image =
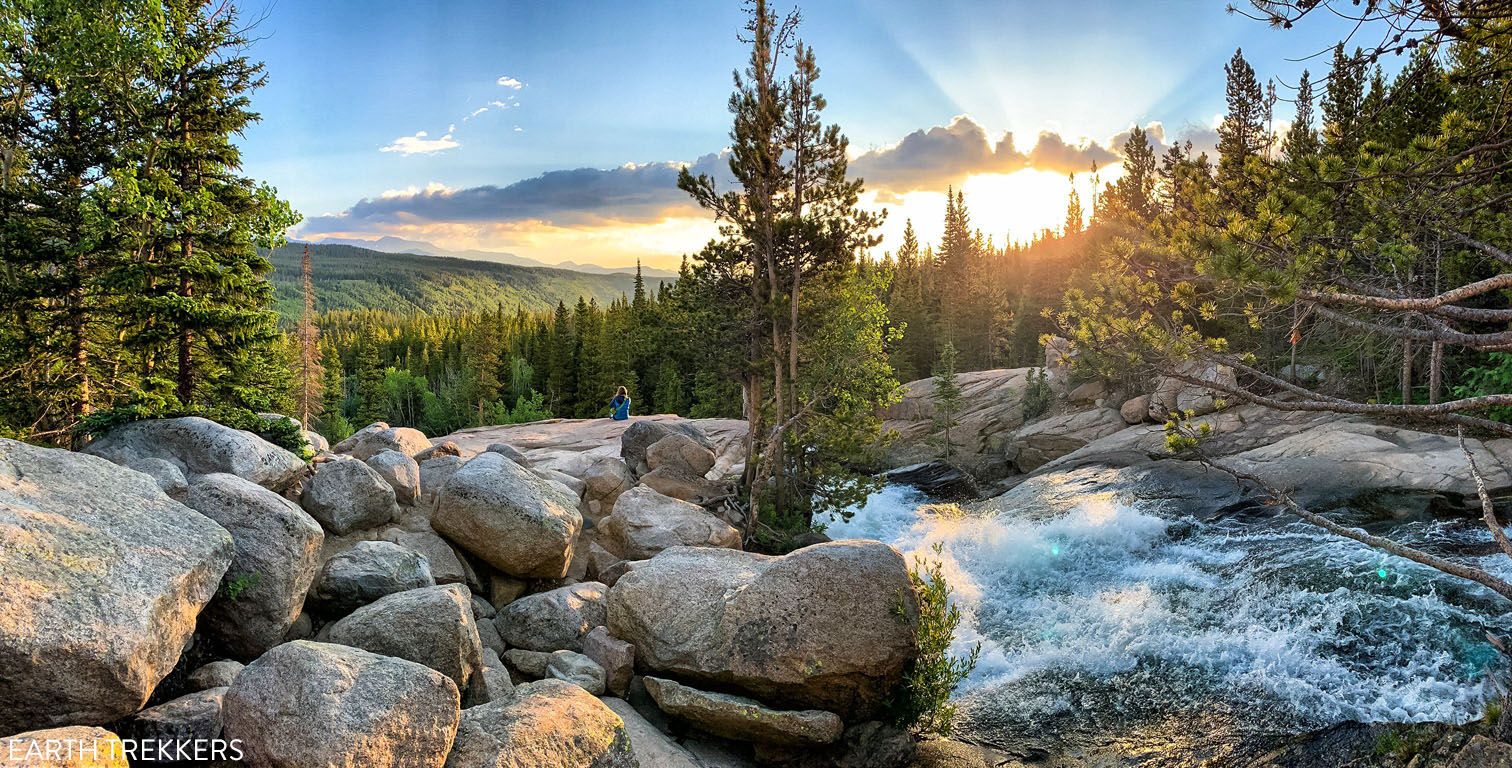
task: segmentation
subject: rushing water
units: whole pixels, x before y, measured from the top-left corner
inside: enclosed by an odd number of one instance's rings
[[[1112,494],[1074,493],[1032,513],[1008,508],[942,515],[911,488],[889,487],[874,495],[849,521],[830,524],[830,536],[879,538],[907,552],[929,554],[935,543],[966,620],[958,639],[961,651],[980,640],[982,661],[959,693],[964,731],[969,737],[1025,753],[1057,754],[1117,744],[1122,755],[1178,743],[1230,743],[1304,732],[1343,722],[1467,721],[1482,714],[1489,673],[1501,674],[1501,661],[1484,634],[1512,630],[1499,599],[1480,588],[1317,530],[1295,519],[1257,513],[1196,519],[1174,504],[1120,500]],[[1512,563],[1482,547],[1490,535],[1472,521],[1412,520],[1369,521],[1357,516],[1351,522],[1437,552],[1460,555],[1508,578]]]

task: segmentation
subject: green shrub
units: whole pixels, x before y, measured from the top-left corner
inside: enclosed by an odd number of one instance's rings
[[[1026,422],[1034,419],[1047,412],[1053,403],[1054,393],[1043,368],[1035,368],[1030,371],[1022,401],[1023,414]]]
[[[954,657],[949,652],[961,619],[960,609],[949,602],[951,588],[943,576],[941,560],[916,556],[909,575],[919,605],[918,656],[907,670],[891,708],[896,723],[922,734],[950,735],[957,708],[949,700],[956,686],[970,674],[978,662],[981,646],[978,642],[967,657]],[[937,557],[943,551],[937,543],[933,549]]]
[[[248,572],[225,579],[220,586],[220,591],[231,603],[239,600],[240,596],[260,582],[260,574],[253,572]]]
[[[195,416],[205,418],[231,428],[250,432],[307,460],[313,456],[298,424],[290,419],[267,419],[249,410],[227,406],[180,406],[176,404],[152,405],[133,403],[95,412],[84,418],[75,429],[77,433],[90,437],[98,437],[120,426],[141,420]]]

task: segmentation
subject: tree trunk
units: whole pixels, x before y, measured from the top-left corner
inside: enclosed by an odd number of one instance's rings
[[[1429,404],[1437,404],[1440,398],[1442,386],[1442,374],[1443,348],[1442,342],[1434,342],[1431,349],[1429,379],[1429,387],[1428,400]]]
[[[1401,392],[1402,404],[1407,405],[1412,403],[1413,357],[1414,351],[1412,341],[1405,338],[1402,342],[1402,353],[1403,357],[1399,385]]]
[[[194,337],[188,323],[185,321],[180,324],[177,343],[178,362],[177,379],[177,397],[182,405],[188,405],[192,398],[194,386],[194,377],[192,367],[192,348]],[[180,295],[187,300],[193,296],[193,284],[191,278],[185,274],[180,281]],[[181,252],[186,265],[192,255],[192,243],[186,238],[181,243]]]

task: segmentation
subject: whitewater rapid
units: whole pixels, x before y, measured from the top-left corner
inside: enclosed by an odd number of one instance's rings
[[[1030,738],[1085,739],[1178,720],[1241,732],[1297,733],[1341,722],[1463,722],[1482,715],[1490,673],[1501,674],[1502,661],[1484,638],[1487,631],[1509,632],[1504,603],[1483,589],[1317,530],[1299,521],[1260,514],[1201,522],[1162,505],[1121,502],[1106,494],[1085,494],[1052,514],[1021,515],[1010,509],[974,514],[925,505],[927,498],[907,487],[890,486],[873,495],[849,521],[833,521],[826,530],[832,538],[871,537],[892,543],[910,556],[939,557],[965,617],[955,645],[961,654],[980,641],[981,663],[957,693],[966,730],[987,742],[1008,743]],[[1490,536],[1471,521],[1371,522],[1372,529],[1429,548],[1474,546]],[[1512,576],[1512,563],[1500,555],[1465,558],[1504,576]]]

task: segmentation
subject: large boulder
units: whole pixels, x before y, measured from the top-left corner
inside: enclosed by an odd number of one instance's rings
[[[625,429],[620,438],[620,455],[628,466],[637,476],[645,474],[651,470],[648,453],[652,445],[673,434],[679,434],[689,438],[698,445],[713,452],[714,446],[706,434],[694,424],[684,421],[651,421],[641,420],[633,423]]]
[[[646,486],[636,486],[618,497],[612,513],[599,524],[608,547],[625,559],[636,560],[649,558],[668,548],[676,546],[741,548],[741,535],[735,528],[698,505],[665,496]]]
[[[394,428],[382,422],[376,422],[356,432],[334,446],[333,452],[349,455],[359,460],[364,461],[385,450],[394,450],[407,456],[413,457],[432,446],[432,442],[419,430],[402,427]]]
[[[338,645],[296,641],[277,647],[246,667],[236,678],[223,699],[223,738],[241,740],[248,764],[269,768],[306,768],[331,765],[370,768],[438,768],[444,764],[455,735],[460,714],[460,693],[450,678],[421,664]]]
[[[357,530],[379,527],[395,520],[399,513],[394,489],[379,473],[362,461],[339,459],[321,463],[314,476],[306,486],[301,498],[301,505],[326,528],[337,535],[344,535]]]
[[[1013,434],[1005,449],[1006,458],[1021,472],[1031,472],[1050,461],[1059,458],[1102,438],[1124,429],[1128,426],[1119,411],[1109,408],[1094,408],[1086,410],[1075,411],[1039,420],[1024,427]]]
[[[1189,360],[1177,367],[1177,373],[1185,377],[1211,383],[1221,388],[1213,389],[1192,384],[1185,380],[1172,377],[1162,377],[1157,381],[1155,390],[1151,394],[1147,413],[1152,421],[1164,422],[1172,412],[1190,411],[1197,415],[1203,415],[1217,410],[1218,402],[1226,397],[1223,391],[1237,388],[1237,381],[1233,370],[1227,366],[1193,360]]]
[[[16,768],[129,768],[124,742],[115,733],[96,727],[73,726],[27,732],[0,738],[0,765]]]
[[[736,687],[774,705],[829,710],[848,720],[868,717],[882,706],[917,653],[918,607],[903,557],[892,547],[873,541],[852,540],[818,544],[778,557],[714,548],[672,548],[641,564],[619,578],[608,600],[608,629],[612,635],[634,645],[641,669],[725,688]]]
[[[715,466],[716,458],[712,448],[683,433],[672,433],[652,444],[646,451],[646,461],[649,468],[654,471],[663,467],[672,467],[702,477]]]
[[[517,599],[499,610],[495,622],[501,636],[510,647],[546,652],[564,649],[581,652],[583,639],[593,628],[605,624],[607,591],[604,585],[596,582],[584,582],[563,587]]]
[[[461,584],[417,589],[388,595],[356,610],[330,627],[325,638],[332,643],[360,648],[374,653],[413,661],[445,674],[465,693],[473,677],[481,670],[482,650],[467,588]]]
[[[298,456],[249,432],[233,429],[200,417],[177,418],[138,421],[118,427],[90,443],[84,451],[127,467],[138,459],[155,458],[166,460],[183,469],[185,475],[218,473],[229,473],[275,490],[281,490],[305,465]]]
[[[378,453],[366,460],[367,464],[393,488],[398,504],[413,505],[420,496],[421,482],[420,468],[416,460],[398,451],[389,449]]]
[[[556,484],[546,482],[498,453],[484,453],[468,462],[450,478],[437,499],[431,523],[436,530],[503,573],[524,578],[559,579],[567,574],[573,557],[575,541],[582,525],[577,498]]]
[[[165,495],[150,477],[96,457],[0,439],[0,734],[61,725],[103,724],[141,709],[159,682],[175,665],[193,633],[197,617],[214,594],[233,557],[233,539],[222,527]]]
[[[623,460],[613,457],[598,457],[584,468],[582,478],[586,486],[583,495],[583,508],[589,521],[596,525],[600,520],[611,512],[619,496],[635,485],[635,479],[630,470]]]
[[[426,501],[433,500],[454,474],[466,464],[468,459],[454,454],[442,453],[420,460],[418,465],[420,477],[421,499]]]
[[[786,746],[797,746],[827,744],[837,741],[844,732],[843,721],[834,713],[818,710],[775,710],[747,697],[703,691],[668,680],[647,676],[644,681],[648,693],[663,712],[686,721],[709,733],[734,740]]]
[[[981,492],[974,478],[948,461],[936,460],[889,470],[883,474],[888,482],[911,486],[936,499],[950,501],[978,498]]]
[[[548,679],[517,686],[511,694],[489,704],[471,708],[463,712],[453,748],[445,764],[447,768],[654,768],[638,764],[622,719],[600,701],[577,686],[559,680]]]
[[[436,585],[424,555],[389,542],[363,541],[331,557],[323,566],[311,594],[314,601],[325,613],[343,615],[390,594]]]
[[[294,503],[256,484],[231,474],[211,474],[194,477],[184,499],[187,505],[224,527],[233,538],[235,554],[221,590],[199,618],[199,629],[230,654],[242,658],[254,658],[281,642],[301,610],[307,593],[320,566],[320,551],[325,536],[319,524]]]
[[[422,555],[427,559],[432,576],[437,584],[472,584],[480,581],[472,568],[446,540],[431,530],[413,531],[392,528],[384,531],[381,535],[382,540],[392,542]]]

